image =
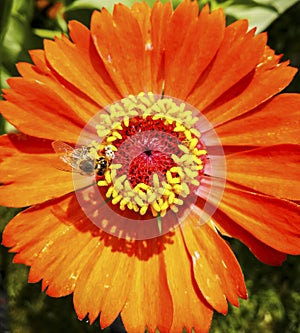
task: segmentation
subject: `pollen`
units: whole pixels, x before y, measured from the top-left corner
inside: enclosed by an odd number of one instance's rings
[[[100,141],[99,150],[104,150],[106,146],[111,146],[113,158],[110,162],[104,176],[99,178],[97,182],[98,187],[106,188],[106,196],[112,204],[118,206],[121,211],[131,210],[142,216],[155,216],[163,225],[164,217],[169,210],[177,213],[184,204],[184,199],[196,190],[201,181],[204,171],[207,152],[200,139],[199,120],[196,114],[192,112],[186,104],[171,98],[159,98],[151,93],[147,94],[142,93],[136,96],[131,95],[105,109],[101,114],[96,129]]]

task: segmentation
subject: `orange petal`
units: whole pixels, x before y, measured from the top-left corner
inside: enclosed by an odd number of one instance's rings
[[[153,46],[151,40],[151,19],[150,21],[151,14],[151,10],[149,6],[148,6],[146,2],[135,2],[131,8],[131,13],[135,18],[139,26],[142,36],[144,48],[145,49],[144,56],[143,70],[142,75],[144,84],[146,83],[145,87],[147,87],[151,92],[155,93],[154,87],[152,85],[151,79],[152,75],[151,73],[153,69],[151,67],[151,59],[153,51]]]
[[[93,322],[101,311],[101,324],[104,326],[110,325],[118,315],[123,307],[130,287],[130,283],[124,283],[124,277],[130,281],[132,277],[132,254],[131,249],[132,245],[124,240],[102,233],[97,249],[96,254],[90,258],[78,278],[74,292],[74,306],[80,320],[88,314],[90,322]]]
[[[131,12],[137,21],[143,37],[143,41],[145,42],[149,40],[151,28],[150,30],[150,22],[151,10],[147,3],[143,2],[134,2],[131,8]]]
[[[207,302],[219,312],[226,314],[228,309],[226,299],[227,298],[233,305],[238,306],[238,297],[247,298],[247,294],[243,276],[241,269],[235,257],[227,243],[207,224],[199,224],[200,219],[196,211],[190,213],[182,228],[186,246],[193,261],[193,271],[198,285]]]
[[[29,282],[36,282],[43,278],[42,288],[49,295],[55,297],[59,297],[67,295],[73,292],[78,278],[84,268],[90,257],[96,256],[98,252],[99,234],[99,229],[94,226],[86,217],[78,205],[75,195],[74,194],[57,204],[52,205],[50,215],[53,219],[59,219],[61,224],[54,234],[48,236],[48,241],[43,247],[33,262],[29,275]],[[66,215],[66,211],[72,212]],[[52,215],[54,211],[56,216]],[[43,212],[41,214],[43,218]]]
[[[219,209],[223,212],[237,224],[251,234],[260,241],[280,252],[291,254],[300,254],[300,228],[298,223],[300,212],[299,206],[291,202],[267,196],[238,189],[231,186],[227,185]],[[222,228],[222,219],[218,223]]]
[[[253,30],[246,33],[248,26],[247,21],[239,20],[227,27],[226,26],[224,38],[216,56],[211,64],[201,76],[190,96],[186,100],[201,111],[218,98],[253,70],[259,62],[263,54],[266,42],[266,36],[262,34],[255,36]]]
[[[32,265],[32,264],[42,249],[47,247],[51,242],[53,240],[61,234],[65,232],[68,227],[67,225],[63,223],[53,214],[52,205],[54,205],[62,200],[68,202],[68,198],[64,198],[62,199],[56,200],[32,207],[25,210],[20,213],[10,221],[3,232],[2,243],[4,246],[11,247],[10,251],[19,253],[14,258],[14,262],[22,263],[28,265]]]
[[[269,195],[292,200],[300,200],[300,171],[299,167],[300,155],[300,145],[277,145],[275,146],[265,147],[233,154],[226,156],[227,168],[226,179],[233,182],[250,188]]]
[[[52,100],[48,102],[53,107],[51,111],[61,116],[70,118],[77,122],[82,128],[99,110],[99,105],[91,101],[82,94],[77,91],[72,90],[72,87],[65,82],[61,82],[51,73],[41,73],[37,67],[27,63],[18,63],[17,66],[19,72],[26,80],[30,80],[28,87],[33,86],[32,95],[38,95],[38,97],[42,97],[39,91],[41,85],[47,87],[47,94],[46,98]],[[15,89],[22,95],[22,89],[18,89],[18,85]],[[37,86],[38,90],[34,90],[35,86]],[[33,118],[37,112],[33,112]]]
[[[54,168],[58,159],[57,155],[53,154],[45,154],[41,155],[29,154],[16,155],[4,160],[1,164],[0,169],[0,180],[3,184],[0,188],[0,204],[5,206],[16,207],[23,207],[53,199],[74,191],[74,186],[72,178],[72,173],[67,172]]]
[[[29,275],[29,282],[36,282],[43,278],[42,287],[49,295],[57,297],[69,294],[76,289],[74,295],[74,305],[81,320],[88,312],[91,323],[95,320],[101,309],[105,318],[112,317],[110,324],[120,312],[125,303],[126,296],[128,292],[129,285],[123,283],[124,276],[128,277],[132,275],[130,271],[132,261],[130,257],[129,247],[125,240],[119,240],[104,233],[92,224],[85,216],[79,206],[74,194],[64,198],[30,208],[16,216],[7,226],[3,235],[3,245],[12,247],[11,252],[19,252],[15,257],[15,262],[24,263],[32,266]]]
[[[166,71],[165,94],[185,99],[192,89],[217,52],[224,37],[225,21],[223,10],[217,10],[209,14],[209,6],[205,6],[202,10],[198,19],[198,8],[195,2],[184,2],[179,5],[175,11],[167,31],[166,42],[166,52],[165,63]]]
[[[0,161],[5,160],[5,158],[11,156],[15,154],[23,153],[30,154],[41,154],[50,153],[54,151],[51,145],[51,141],[46,140],[28,136],[28,135],[21,133],[10,133],[5,135],[0,136]]]
[[[70,142],[76,142],[80,133],[81,128],[75,120],[67,116],[67,113],[61,114],[52,111],[55,109],[63,107],[63,110],[67,112],[70,108],[60,98],[58,95],[54,95],[46,86],[42,85],[37,82],[25,80],[21,78],[8,79],[8,83],[14,88],[9,90],[4,90],[7,101],[0,101],[0,107],[2,115],[19,130],[29,135],[49,139],[58,139]]]
[[[184,50],[181,46],[190,42],[191,34],[194,33],[198,18],[198,4],[195,2],[185,1],[181,2],[173,13],[169,24],[165,32],[166,35],[165,40],[165,84],[166,94],[176,97],[178,96],[172,92],[176,90],[176,85],[179,84],[178,79],[179,74],[182,70],[182,66],[185,65],[185,56],[180,56],[179,68],[176,60],[180,55],[179,51]]]
[[[100,12],[94,12],[91,21],[91,31],[92,37],[98,52],[108,72],[116,85],[124,97],[130,94],[137,94],[142,91],[147,91],[148,83],[144,80],[143,75],[145,60],[145,47],[141,30],[137,21],[130,9],[123,5],[119,4],[114,7],[113,17],[109,14],[105,8]]]
[[[44,74],[51,74],[51,70],[49,66],[46,61],[45,55],[45,51],[43,50],[35,49],[37,50],[30,50],[28,51],[33,62],[39,71]]]
[[[169,332],[173,317],[173,310],[172,299],[167,282],[166,270],[164,263],[162,252],[164,251],[163,246],[163,240],[165,237],[160,238],[136,242],[134,261],[135,268],[130,281],[131,286],[127,300],[121,314],[124,325],[128,332],[143,332],[146,325],[149,332],[155,332],[157,327],[160,332]]]
[[[126,241],[115,239],[114,242],[117,247],[118,245],[119,252],[114,252],[114,250],[105,248],[101,255],[100,260],[103,266],[102,270],[106,273],[104,278],[99,280],[99,288],[95,289],[102,294],[102,298],[99,307],[101,311],[100,318],[100,324],[103,328],[112,324],[121,311],[125,304],[130,287],[130,283],[124,284],[124,276],[130,281],[132,281],[133,275],[133,262],[130,254],[126,252]],[[124,251],[120,250],[123,246],[124,244]],[[112,237],[107,236],[107,240]]]
[[[99,281],[97,277],[102,275],[105,271],[106,267],[103,268],[102,262],[99,259],[102,254],[103,249],[103,245],[99,244],[97,255],[91,257],[84,269],[80,275],[76,283],[73,299],[74,305],[75,310],[79,319],[81,320],[87,316],[88,313],[90,322],[93,322],[98,316],[100,312],[100,308],[99,305],[102,299],[102,295],[99,291]]]
[[[177,228],[174,234],[170,240],[170,244],[166,244],[166,248],[163,253],[166,267],[167,277],[170,292],[172,296],[173,304],[173,320],[170,332],[182,332],[184,326],[189,333],[193,327],[196,333],[208,333],[213,311],[202,295],[191,273],[192,261],[187,252],[180,230]]]
[[[272,248],[255,238],[251,233],[247,231],[237,224],[232,220],[225,214],[219,210],[217,210],[214,215],[213,218],[214,221],[223,235],[236,238],[243,242],[256,257],[265,264],[277,266],[282,264],[282,262],[286,260],[287,255]]]
[[[163,90],[164,78],[164,61],[166,41],[166,32],[170,22],[172,15],[172,5],[170,1],[165,4],[160,3],[162,2],[157,1],[154,5],[151,14],[151,42],[153,46],[151,53],[151,71],[152,77],[151,84],[152,92],[154,93],[161,94]]]
[[[75,43],[72,43],[65,38],[52,41],[46,40],[44,45],[45,49],[45,53],[47,60],[55,72],[57,72],[61,78],[58,80],[63,80],[67,82],[77,89],[83,94],[99,105],[99,107],[108,105],[117,100],[121,97],[106,71],[102,61],[98,55],[92,42],[89,30],[79,23],[72,22],[70,25],[70,31]]]
[[[300,112],[300,94],[282,94],[275,97],[268,102],[262,105],[255,110],[241,117],[216,128],[217,133],[221,139],[223,145],[252,146],[267,146],[284,143],[299,144],[300,128],[299,118]]]
[[[269,56],[264,56],[262,60],[255,70],[251,72],[225,93],[207,108],[203,111],[208,119],[215,125],[218,125],[235,118],[258,106],[285,88],[291,81],[297,70],[296,68],[288,67],[288,61],[277,65],[279,56],[269,55],[269,48],[264,52]]]

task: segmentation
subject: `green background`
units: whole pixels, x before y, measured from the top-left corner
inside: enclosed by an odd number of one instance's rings
[[[280,267],[272,267],[264,265],[254,258],[247,248],[236,240],[230,241],[244,273],[250,299],[240,302],[240,308],[229,307],[229,314],[226,316],[215,314],[211,330],[212,333],[300,333],[300,258],[289,256],[287,261]],[[66,333],[101,332],[97,322],[91,326],[86,322],[78,320],[74,311],[71,296],[57,299],[46,296],[41,290],[40,284],[27,284],[28,267],[12,264],[12,256],[5,247],[0,247],[0,333]],[[14,65],[19,61],[30,61],[27,50],[42,47],[42,38],[52,38],[62,32],[67,33],[67,20],[76,19],[88,25],[92,10],[102,4],[112,8],[112,0],[86,0],[64,1],[64,8],[54,20],[47,17],[47,11],[55,1],[49,1],[49,7],[42,10],[36,8],[34,0],[0,0],[0,69],[1,87],[7,87],[5,80],[9,77],[18,75]],[[259,31],[267,30],[269,37],[269,46],[276,50],[277,54],[284,53],[283,60],[290,59],[293,66],[300,68],[300,2],[295,0],[219,1],[210,1],[211,8],[223,7],[228,16],[228,23],[240,18],[248,18],[251,26],[256,25]],[[1,207],[0,212],[0,232],[17,211]],[[299,92],[300,76],[298,73],[286,92]],[[1,118],[0,127],[1,133],[13,130],[10,125]],[[118,322],[108,329],[104,332],[123,332]],[[134,0],[121,1],[131,5]],[[199,1],[201,6],[208,1]],[[175,6],[181,1],[173,1]],[[149,0],[148,3],[153,4],[154,0]]]

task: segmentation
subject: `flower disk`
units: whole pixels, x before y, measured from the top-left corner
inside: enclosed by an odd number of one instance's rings
[[[111,198],[113,204],[120,202],[121,211],[126,207],[144,215],[150,207],[153,215],[165,215],[168,208],[178,212],[177,205],[182,205],[183,201],[177,197],[187,197],[190,193],[190,186],[195,190],[199,186],[204,167],[206,152],[198,138],[200,134],[196,127],[190,127],[198,121],[197,117],[192,118],[192,111],[186,109],[183,103],[179,106],[170,98],[159,99],[156,103],[153,95],[146,96],[142,95],[136,98],[132,96],[126,99],[122,100],[122,104],[114,104],[109,109],[110,113],[99,115],[99,124],[96,128],[100,138],[106,135],[99,148],[103,150],[108,146],[115,152],[113,161],[105,175],[105,180],[98,180],[98,186],[110,186],[106,194],[106,198]],[[112,130],[107,134],[109,124],[113,124]]]
[[[9,222],[4,231],[2,243],[15,253],[14,262],[30,265],[29,282],[42,281],[42,288],[50,296],[58,297],[73,294],[74,307],[79,319],[88,318],[91,324],[99,317],[102,328],[110,325],[120,313],[127,332],[155,332],[157,328],[161,333],[208,332],[214,310],[226,315],[229,302],[238,307],[240,298],[247,298],[243,275],[237,260],[223,236],[236,238],[245,243],[258,259],[270,265],[280,265],[288,254],[299,254],[300,227],[299,220],[300,183],[299,170],[299,130],[300,96],[296,94],[279,94],[289,83],[297,72],[266,46],[266,35],[248,31],[247,21],[240,20],[226,27],[222,10],[210,11],[207,5],[200,12],[196,1],[185,0],[174,11],[170,4],[157,1],[151,10],[144,2],[137,2],[130,8],[116,4],[112,15],[105,9],[93,12],[90,30],[75,20],[69,23],[70,39],[65,36],[44,42],[44,50],[30,51],[33,64],[21,63],[17,65],[21,77],[8,79],[9,89],[5,89],[0,108],[2,115],[20,131],[0,137],[0,205],[16,207],[28,207]]]

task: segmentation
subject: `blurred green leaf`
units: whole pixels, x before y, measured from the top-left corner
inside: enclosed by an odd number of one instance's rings
[[[6,87],[6,80],[10,75],[10,74],[6,68],[2,65],[3,59],[3,48],[2,43],[8,29],[8,24],[13,2],[10,0],[4,0],[0,2],[0,87],[1,89],[5,87]],[[1,133],[3,133],[4,125],[4,121],[5,120],[1,119]],[[1,95],[0,99],[2,99]]]
[[[27,50],[33,48],[38,48],[42,46],[42,39],[34,35],[31,28],[31,23],[34,12],[34,0],[11,0],[12,6],[9,16],[6,33],[3,40],[1,48],[1,62],[11,75],[18,75],[15,66],[16,62],[21,61],[30,61],[30,59]]]
[[[6,62],[15,62],[15,61],[20,53],[22,51],[26,34],[26,29],[24,29],[24,25],[20,19],[15,16],[11,16],[10,22],[6,37],[3,42],[3,61]]]
[[[290,7],[300,1],[298,0],[255,0],[255,2],[261,5],[270,6],[274,6],[272,7],[276,8],[279,13],[282,13]]]
[[[285,11],[290,7],[300,1],[298,0],[244,0],[234,1],[232,0],[225,8],[225,13],[237,19],[248,19],[249,23],[249,28],[257,27],[257,32],[260,32],[264,30]]]
[[[5,132],[5,122],[4,118],[0,115],[0,134],[4,134]]]
[[[44,29],[40,29],[36,28],[34,29],[33,30],[34,34],[44,39],[44,38],[49,39],[54,39],[54,37],[58,37],[60,38],[62,34],[62,32],[57,30]]]
[[[260,32],[264,30],[285,11],[300,0],[228,0],[226,1],[222,0],[198,0],[200,7],[202,7],[209,2],[211,9],[219,8],[222,7],[227,15],[235,19],[248,19],[250,28],[257,27],[257,32]],[[90,9],[101,9],[104,7],[111,12],[115,4],[120,3],[130,7],[136,2],[143,1],[141,0],[75,0],[66,7],[66,12]],[[144,0],[151,7],[153,6],[156,0]],[[173,0],[172,2],[174,7],[184,0]],[[167,2],[170,0],[160,0],[163,2]]]
[[[8,26],[8,25],[10,14],[12,7],[13,1],[11,0],[2,0],[0,3],[0,48],[2,44],[2,41],[6,33]],[[1,60],[1,55],[0,58]]]
[[[122,3],[127,6],[131,6],[135,1],[136,0],[120,0],[122,1],[114,0],[78,0],[73,2],[73,3],[66,7],[66,11],[74,10],[87,9],[100,9],[104,7],[105,7],[110,11],[112,11],[114,5],[118,3]]]
[[[121,3],[129,7],[130,7],[136,2],[142,2],[142,0],[75,0],[75,1],[66,7],[66,12],[74,10],[87,9],[102,9],[104,6],[108,11],[112,12],[113,8],[115,4]],[[157,0],[144,0],[151,8]],[[183,0],[173,0],[172,2],[175,6]],[[169,0],[161,0],[161,2],[165,3],[171,1]]]
[[[10,76],[11,78],[11,73],[6,69],[4,65],[1,65],[0,70],[0,81],[1,89],[6,88],[8,87],[7,80]]]

